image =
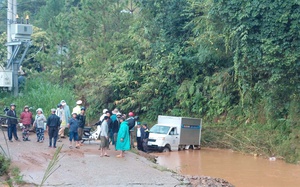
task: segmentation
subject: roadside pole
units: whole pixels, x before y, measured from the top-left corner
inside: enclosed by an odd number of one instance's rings
[[[29,15],[26,16],[26,23],[23,23],[23,17],[18,24],[17,4],[17,0],[7,0],[7,44],[6,42],[7,48],[7,59],[6,72],[10,72],[12,76],[12,86],[6,86],[6,88],[12,88],[14,92],[12,92],[15,97],[18,96],[19,91],[18,78],[18,72],[22,62],[31,44],[31,36],[33,32],[33,26],[29,24]],[[23,53],[21,57],[17,55],[22,51]],[[24,48],[21,50],[19,49]]]
[[[16,98],[18,95],[19,90],[18,79],[18,68],[19,70],[18,64],[15,58],[12,63],[13,82],[13,91],[14,89],[13,93]],[[17,0],[13,0],[13,3],[12,8],[13,6],[12,19],[13,23],[16,24],[17,22]],[[10,32],[10,38],[11,36],[12,32],[11,34]],[[14,48],[13,50],[15,50]]]
[[[7,43],[10,43],[12,41],[11,36],[11,26],[13,19],[13,2],[12,0],[8,0],[7,7]],[[8,62],[11,57],[12,53],[12,49],[13,47],[9,45],[7,45],[7,60]]]

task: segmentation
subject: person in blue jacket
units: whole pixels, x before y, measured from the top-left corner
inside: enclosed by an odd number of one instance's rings
[[[120,154],[115,157],[121,158],[124,157],[124,152],[128,150],[130,150],[130,141],[129,128],[128,123],[124,118],[120,118],[120,122],[121,122],[117,137],[116,150],[119,150],[120,152]]]

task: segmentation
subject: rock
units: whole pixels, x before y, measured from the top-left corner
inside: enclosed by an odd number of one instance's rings
[[[187,185],[191,184],[189,179],[187,178],[186,178],[181,182],[185,185]]]
[[[195,176],[191,177],[188,177],[189,180],[192,186],[207,187],[233,187],[235,186],[231,184],[227,181],[223,179],[210,177],[206,176]]]

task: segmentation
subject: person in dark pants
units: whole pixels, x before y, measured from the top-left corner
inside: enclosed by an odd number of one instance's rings
[[[51,115],[48,117],[47,122],[47,127],[49,138],[49,147],[52,147],[52,138],[53,140],[53,148],[56,148],[56,142],[58,137],[58,133],[60,126],[61,122],[59,117],[54,113],[56,113],[56,109],[51,109]]]
[[[69,121],[68,127],[69,129],[69,138],[70,144],[69,148],[71,149],[73,148],[72,145],[72,141],[76,142],[75,143],[75,148],[79,149],[80,147],[78,139],[78,126],[77,113],[73,113],[72,116],[72,117]]]
[[[81,107],[81,111],[80,114],[77,115],[78,125],[79,123],[78,130],[78,135],[80,143],[79,145],[81,145],[82,147],[83,143],[82,139],[83,135],[83,131],[85,124],[86,119],[85,110],[86,110],[85,107]]]
[[[16,141],[20,141],[17,135],[17,128],[18,120],[15,109],[16,106],[13,102],[10,106],[10,110],[7,113],[8,118],[7,121],[8,128],[7,133],[8,131],[8,137],[10,142],[14,142],[12,141],[12,137],[13,135]]]
[[[142,144],[141,133],[141,128],[142,128],[140,124],[140,122],[137,122],[136,136],[137,146],[138,151],[139,150],[143,150]]]
[[[148,142],[149,134],[149,130],[147,126],[148,125],[144,123],[142,126],[143,130],[141,132],[142,143],[143,147],[143,151],[147,153],[149,152],[148,149]]]
[[[117,115],[119,112],[117,108],[115,108],[112,112],[112,114],[110,118],[111,120],[111,127],[112,125],[111,130],[110,136],[112,144],[113,145],[115,145],[117,137],[117,134],[119,129],[119,125],[120,123],[116,120],[118,120]]]
[[[120,126],[121,122],[120,121],[120,117],[121,119],[122,115],[119,111],[116,115],[116,118],[113,124],[113,130],[112,128],[113,132],[113,136],[115,145],[115,151],[117,146],[116,143],[117,145],[117,139]]]
[[[130,146],[131,148],[135,148],[134,143],[134,133],[135,121],[134,114],[133,112],[129,112],[129,117],[126,121],[128,122],[130,137]]]
[[[109,151],[109,145],[112,140],[113,135],[112,126],[111,113],[112,115],[111,111],[106,111],[106,116],[108,117],[107,121],[108,127],[108,139],[107,148]]]

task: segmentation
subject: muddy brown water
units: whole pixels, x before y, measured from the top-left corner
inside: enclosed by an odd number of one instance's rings
[[[280,160],[272,161],[262,158],[249,155],[245,155],[227,150],[223,150],[202,148],[201,150],[193,150],[177,151],[166,153],[154,153],[158,156],[157,160],[158,164],[162,165],[179,173],[186,175],[202,175],[220,178],[222,178],[228,181],[238,187],[300,187],[300,165],[288,164]]]

